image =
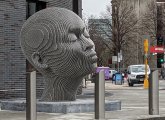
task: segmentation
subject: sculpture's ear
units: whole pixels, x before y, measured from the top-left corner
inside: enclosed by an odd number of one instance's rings
[[[40,56],[39,52],[34,52],[32,55],[32,60],[36,67],[37,66],[39,68],[45,69],[48,68],[48,65],[43,63],[43,61],[41,57]]]

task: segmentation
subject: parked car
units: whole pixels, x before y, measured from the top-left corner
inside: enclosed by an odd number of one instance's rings
[[[109,78],[112,79],[113,78],[113,74],[117,73],[117,71],[115,70],[109,70]]]
[[[140,64],[136,65],[132,65],[128,66],[127,72],[128,74],[128,80],[127,78],[128,84],[129,86],[133,86],[135,84],[143,84],[144,83],[145,73],[145,65],[143,64]],[[147,66],[147,75],[151,74],[150,73],[150,69],[148,65]]]

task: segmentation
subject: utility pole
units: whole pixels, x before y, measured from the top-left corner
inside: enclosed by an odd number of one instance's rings
[[[115,44],[118,40],[118,33],[117,28],[118,20],[117,16],[118,17],[119,10],[117,1],[116,0],[112,0],[112,27],[113,25],[112,32],[113,41]],[[119,51],[116,45],[115,47],[114,45],[115,49],[114,47],[115,52],[114,50],[114,56],[117,56],[117,61],[116,66],[117,64],[117,69],[119,72],[119,64],[118,57],[119,59],[118,55]]]
[[[117,53],[117,70],[119,73],[120,69],[120,53]]]

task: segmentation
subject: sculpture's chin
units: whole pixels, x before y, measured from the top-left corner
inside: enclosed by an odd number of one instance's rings
[[[95,72],[97,67],[97,63],[93,63],[92,66],[92,71],[90,72]]]
[[[95,69],[97,68],[97,63],[93,63],[94,70]]]

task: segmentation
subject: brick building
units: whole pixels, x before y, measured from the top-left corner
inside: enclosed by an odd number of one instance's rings
[[[48,7],[54,7],[52,6],[66,8],[73,11],[79,15],[81,18],[82,14],[81,12],[82,10],[82,5],[81,0],[1,0],[0,3],[0,98],[6,99],[7,98],[14,98],[25,97],[26,95],[26,76],[27,72],[31,71],[32,69],[28,62],[26,60],[21,50],[20,44],[19,41],[19,36],[21,28],[23,24],[29,16],[30,16],[37,11]],[[39,97],[41,94],[44,85],[42,76],[38,72],[37,77],[37,96]]]

